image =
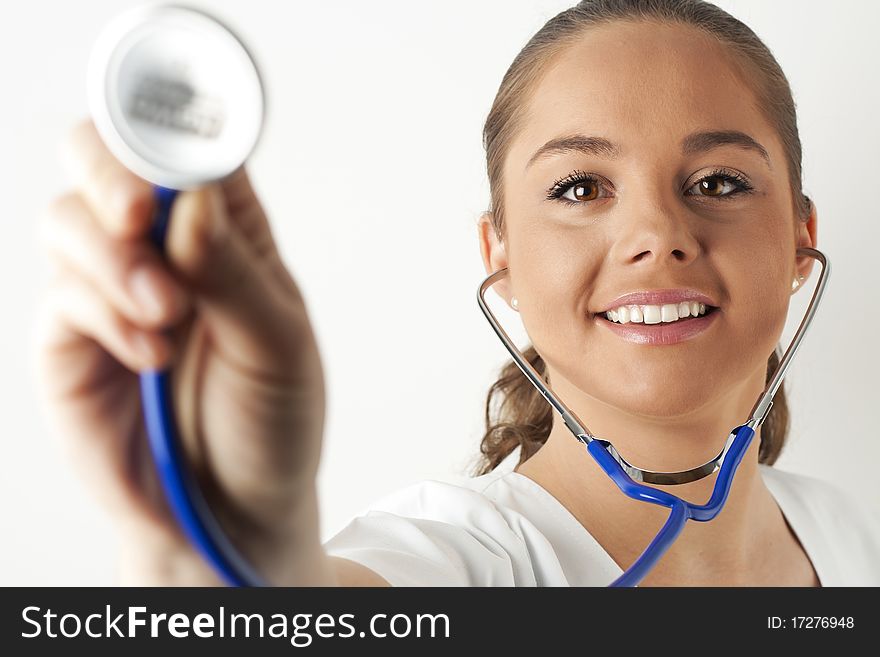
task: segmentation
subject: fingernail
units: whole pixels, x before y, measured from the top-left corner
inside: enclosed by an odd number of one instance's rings
[[[135,299],[142,309],[152,318],[160,318],[164,313],[164,305],[160,288],[160,284],[155,273],[151,269],[144,267],[135,270],[130,279],[130,288]]]

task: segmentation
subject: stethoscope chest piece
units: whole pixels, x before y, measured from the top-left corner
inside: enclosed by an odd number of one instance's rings
[[[247,159],[258,141],[263,121],[265,103],[264,90],[258,70],[246,47],[225,25],[196,9],[168,4],[152,4],[132,9],[116,17],[100,35],[89,62],[88,87],[90,109],[99,133],[113,154],[132,171],[154,185],[184,191],[230,175]]]

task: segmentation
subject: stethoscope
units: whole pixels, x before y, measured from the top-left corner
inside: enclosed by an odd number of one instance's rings
[[[823,265],[807,310],[789,346],[770,380],[755,404],[746,423],[732,429],[720,453],[714,458],[701,465],[678,472],[658,472],[636,467],[625,460],[612,443],[594,435],[575,414],[559,398],[512,341],[485,302],[485,291],[508,273],[507,267],[492,273],[480,284],[477,297],[480,308],[519,368],[542,395],[561,416],[565,425],[622,492],[633,499],[670,508],[669,517],[646,549],[626,571],[612,583],[613,587],[635,587],[649,572],[678,537],[689,519],[704,522],[716,517],[726,501],[734,475],[756,432],[768,415],[773,404],[773,399],[810,324],[824,292],[831,266],[824,254],[817,249],[803,247],[797,249],[797,255],[813,257]],[[672,494],[644,484],[675,485],[700,480],[716,472],[718,476],[708,503],[701,505],[690,503]]]
[[[115,18],[98,39],[89,65],[89,100],[96,125],[107,146],[122,163],[154,186],[156,209],[150,238],[162,253],[172,207],[177,191],[195,188],[231,175],[244,163],[258,141],[264,119],[264,90],[256,64],[238,37],[225,25],[199,10],[172,4],[156,3],[135,8]],[[754,435],[769,413],[773,398],[813,318],[826,284],[830,266],[825,256],[817,249],[801,248],[798,254],[818,259],[823,266],[808,309],[792,341],[746,423],[733,429],[719,455],[703,465],[679,472],[655,472],[630,465],[609,441],[594,436],[543,380],[510,339],[485,302],[485,291],[509,272],[505,268],[485,277],[477,292],[479,306],[520,369],[559,414],[570,431],[621,490],[631,498],[670,508],[670,516],[648,548],[611,586],[636,586],[677,538],[688,519],[708,522],[722,510],[734,475]],[[165,496],[186,538],[226,583],[236,586],[262,586],[267,584],[230,541],[211,510],[186,462],[172,407],[170,370],[146,370],[139,373],[143,412],[152,455]],[[673,485],[699,480],[719,471],[710,500],[704,505],[696,505],[645,484]]]

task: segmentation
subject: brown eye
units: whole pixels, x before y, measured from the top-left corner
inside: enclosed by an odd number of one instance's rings
[[[724,182],[719,176],[713,176],[702,180],[698,183],[702,192],[707,196],[723,196]]]
[[[594,182],[587,182],[589,183],[577,185],[573,188],[576,200],[594,200],[598,195],[598,185]]]
[[[736,196],[742,193],[747,193],[751,191],[752,187],[745,179],[740,176],[719,171],[710,174],[700,179],[687,191],[687,195],[700,196],[722,200]]]
[[[599,187],[597,181],[586,181],[572,186],[571,188],[573,195],[573,200],[578,201],[590,201],[598,198],[598,191]],[[566,196],[565,198],[570,198]]]
[[[589,206],[591,201],[607,198],[607,194],[603,195],[602,190],[603,183],[597,176],[577,170],[557,182],[548,191],[546,199],[551,200],[557,200],[565,205],[574,207],[579,206]]]

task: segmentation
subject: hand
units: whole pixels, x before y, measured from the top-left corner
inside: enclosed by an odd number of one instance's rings
[[[90,120],[73,129],[62,152],[76,189],[54,200],[40,223],[53,272],[37,325],[35,367],[44,409],[83,478],[110,514],[123,536],[122,576],[127,582],[213,584],[221,581],[189,545],[172,516],[159,485],[145,435],[137,372],[146,368],[172,368],[172,394],[177,423],[189,464],[214,512],[235,546],[271,584],[323,584],[329,575],[319,537],[315,477],[319,461],[325,406],[322,365],[302,295],[279,256],[266,216],[243,168],[225,181],[179,194],[173,206],[163,259],[148,237],[153,213],[152,187],[122,166],[105,147]]]

